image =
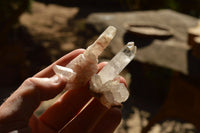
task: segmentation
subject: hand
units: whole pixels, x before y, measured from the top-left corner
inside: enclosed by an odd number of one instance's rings
[[[32,77],[25,80],[19,88],[0,106],[0,132],[5,133],[13,131],[18,131],[18,133],[26,133],[30,132],[35,133],[54,133],[58,132],[67,133],[112,133],[120,122],[121,120],[121,112],[119,108],[113,107],[109,109],[104,106],[95,98],[91,96],[87,86],[83,86],[82,88],[69,90],[66,92],[50,107],[38,118],[33,114],[38,107],[42,101],[50,99],[54,97],[62,91],[67,83],[64,77],[54,75],[52,68],[55,64],[64,66],[67,64],[78,55],[85,51],[82,49],[78,49],[66,55],[45,69],[38,73]],[[106,65],[104,63],[99,63],[99,69]],[[125,83],[125,81],[122,77],[121,82]]]

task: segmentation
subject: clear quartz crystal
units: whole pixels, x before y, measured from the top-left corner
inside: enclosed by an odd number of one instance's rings
[[[122,48],[123,49],[119,51],[112,59],[98,74],[100,77],[103,84],[108,81],[111,80],[112,80],[125,68],[134,57],[136,52],[136,46],[134,46],[134,42],[130,42]]]
[[[93,53],[91,54],[95,55],[96,58],[98,58],[98,57],[104,50],[109,44],[110,42],[114,37],[116,33],[116,28],[112,26],[109,26],[98,38],[93,44],[89,46],[84,54],[86,57],[87,55]]]
[[[60,74],[67,78],[68,83],[66,87],[66,89],[73,89],[81,87],[87,84],[87,83],[91,78],[98,70],[97,61],[98,63],[98,57],[104,50],[109,44],[114,37],[116,33],[116,28],[112,26],[109,26],[98,38],[93,44],[89,46],[83,54],[81,54],[74,59],[68,64],[65,67],[63,66],[54,65],[53,69],[56,74]]]
[[[67,78],[67,82],[66,89],[72,89],[79,88],[87,84],[89,80],[91,80],[90,85],[90,90],[95,93],[93,94],[99,93],[103,95],[97,95],[101,103],[108,107],[112,105],[118,104],[127,100],[129,93],[127,89],[124,84],[119,82],[119,78],[117,81],[116,78],[118,75],[134,57],[136,52],[136,47],[133,42],[130,42],[120,50],[112,60],[97,74],[96,74],[98,70],[97,61],[98,63],[98,57],[108,45],[110,42],[114,37],[116,33],[116,28],[112,26],[109,26],[99,37],[92,45],[88,47],[84,53],[79,55],[68,64],[65,66],[54,65],[53,69],[56,74],[60,74]]]
[[[137,48],[138,47],[134,46],[134,42],[130,42],[122,48],[112,59],[99,73],[94,75],[91,80],[90,85],[91,92],[92,91],[96,93],[100,93],[103,94],[101,98],[100,96],[100,100],[105,106],[109,107],[113,105],[118,104],[127,100],[129,96],[129,93],[127,89],[124,84],[119,82],[119,80],[115,80],[118,75],[131,61],[135,56]]]

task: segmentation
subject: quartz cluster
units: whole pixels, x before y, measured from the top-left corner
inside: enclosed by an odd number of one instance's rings
[[[119,82],[118,74],[125,68],[134,57],[135,56],[137,47],[135,45],[134,47],[134,42],[130,42],[122,48],[112,59],[98,74],[94,74],[91,79],[90,85],[90,89],[94,92],[98,94],[99,93],[103,95],[101,97],[100,95],[100,100],[104,105],[108,106],[120,104],[122,102],[126,101],[129,96],[129,93],[125,85],[124,84]]]
[[[98,38],[93,44],[89,46],[83,54],[81,54],[74,59],[68,64],[65,67],[57,65],[54,66],[53,69],[56,74],[60,74],[64,76],[67,80],[68,82],[66,86],[66,89],[72,89],[79,88],[87,84],[90,80],[92,76],[93,75],[98,71],[98,67],[97,65],[98,61],[98,57],[104,50],[109,44],[114,37],[116,33],[116,28],[112,26],[109,26]]]
[[[104,50],[108,45],[114,37],[116,33],[116,28],[112,26],[109,26],[99,37],[93,44],[89,46],[83,54],[81,54],[74,59],[68,64],[64,67],[65,66],[54,65],[53,69],[56,74],[60,74],[64,76],[66,78],[68,82],[66,86],[66,89],[74,89],[79,88],[85,85],[90,81],[90,89],[92,93],[95,96],[99,99],[101,103],[108,107],[110,107],[113,105],[119,104],[122,102],[126,101],[129,95],[129,93],[127,89],[124,84],[119,82],[118,74],[122,71],[129,62],[134,58],[136,51],[136,47],[133,42],[130,42],[122,48],[104,68],[97,74],[96,74],[98,70],[98,57]]]

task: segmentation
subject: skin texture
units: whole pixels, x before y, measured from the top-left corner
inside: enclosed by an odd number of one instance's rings
[[[65,66],[78,55],[85,51],[82,49],[77,49],[59,59],[51,65],[30,78],[26,79],[18,89],[0,106],[0,132],[5,133],[16,130],[20,133],[55,133],[59,132],[64,133],[103,133],[112,133],[121,121],[121,112],[119,108],[113,107],[109,109],[102,105],[96,98],[92,97],[88,89],[88,85],[81,88],[75,89],[70,90],[66,92],[51,106],[38,118],[33,115],[34,112],[39,106],[42,101],[51,99],[61,92],[64,88],[67,83],[64,77],[60,76],[55,76],[52,68],[55,64]],[[103,68],[106,63],[104,62],[99,64],[99,70]],[[120,82],[125,83],[125,81],[122,77]]]

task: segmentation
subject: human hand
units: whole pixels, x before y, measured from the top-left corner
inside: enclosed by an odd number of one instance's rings
[[[45,69],[35,75],[31,78],[29,78],[23,82],[21,86],[0,106],[0,132],[5,133],[13,131],[20,133],[24,132],[25,133],[31,132],[34,133],[54,133],[58,132],[65,133],[102,133],[112,133],[121,121],[121,112],[119,108],[113,107],[109,109],[104,106],[95,98],[91,95],[88,89],[88,85],[83,87],[79,89],[73,89],[66,92],[51,106],[38,118],[33,114],[38,107],[42,101],[51,99],[61,92],[64,88],[67,83],[64,77],[60,76],[53,76],[54,74],[52,68],[55,64],[63,66],[67,65],[70,61],[80,54],[84,52],[81,48],[66,55]],[[99,63],[99,70],[105,66],[105,63]],[[121,78],[121,82],[125,83],[125,79]]]

